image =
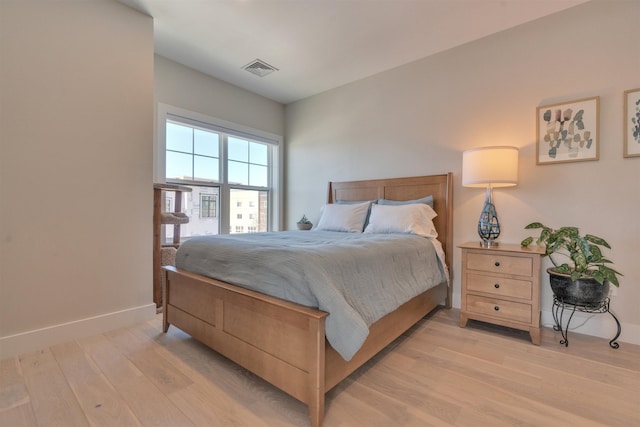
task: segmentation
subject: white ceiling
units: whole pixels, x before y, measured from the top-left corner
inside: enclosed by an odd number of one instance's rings
[[[588,0],[119,0],[123,3],[154,17],[155,53],[227,82],[285,104],[373,75],[582,3]],[[259,78],[241,68],[258,58],[280,70]]]

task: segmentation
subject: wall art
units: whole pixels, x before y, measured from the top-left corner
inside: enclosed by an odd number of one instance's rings
[[[640,157],[640,88],[636,89],[628,90],[624,92],[624,111],[623,115],[624,121],[624,157]]]
[[[599,160],[599,97],[594,97],[573,101],[537,107],[537,165],[545,164],[595,160]]]

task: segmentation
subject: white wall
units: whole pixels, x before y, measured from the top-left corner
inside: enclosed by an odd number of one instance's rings
[[[152,155],[153,105],[153,24],[151,19],[119,3],[111,1],[90,1],[2,0],[0,4],[0,236],[0,358],[81,336],[103,331],[156,315],[152,302]]]
[[[284,135],[284,106],[277,102],[211,77],[161,56],[155,54],[155,101],[215,118],[227,121],[277,135]]]
[[[590,2],[557,14],[286,106],[287,174],[287,223],[290,229],[304,212],[315,222],[326,195],[328,181],[423,175],[453,171],[455,175],[454,204],[455,244],[477,239],[476,227],[485,192],[461,186],[461,160],[464,149],[493,145],[514,145],[520,147],[520,175],[518,187],[495,190],[495,200],[503,230],[500,241],[517,242],[529,234],[522,227],[537,219],[551,226],[576,225],[586,232],[604,237],[614,248],[609,254],[625,277],[611,306],[623,323],[621,340],[640,344],[640,267],[638,263],[640,235],[640,158],[623,159],[622,91],[640,87],[640,51],[638,47],[640,2],[631,0]],[[535,166],[536,106],[600,95],[600,161]],[[576,331],[612,337],[616,327],[609,316],[595,315]],[[543,274],[543,322],[549,325],[552,298],[547,275]],[[454,251],[454,305],[460,305],[460,250]]]

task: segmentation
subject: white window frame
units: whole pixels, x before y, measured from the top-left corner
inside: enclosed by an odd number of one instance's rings
[[[283,181],[283,167],[284,149],[282,136],[249,127],[166,104],[158,103],[157,108],[156,135],[154,147],[154,182],[165,183],[166,169],[166,121],[176,117],[184,119],[187,124],[190,120],[199,126],[253,140],[266,143],[271,145],[270,170],[269,182],[270,192],[268,211],[269,222],[268,229],[272,231],[278,231],[282,229],[283,223],[283,199],[282,195]],[[221,172],[224,178],[220,184],[220,206],[224,207],[218,212],[220,223],[220,234],[230,233],[229,200],[230,189],[226,177],[226,162],[221,162]],[[223,158],[227,158],[225,152]]]

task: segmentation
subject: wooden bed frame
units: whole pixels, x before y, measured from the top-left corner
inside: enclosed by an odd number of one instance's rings
[[[165,267],[167,275],[163,290],[163,332],[173,325],[235,362],[308,405],[312,427],[320,427],[324,414],[325,393],[367,361],[427,314],[444,302],[447,308],[451,308],[451,287],[443,283],[419,295],[370,326],[370,334],[361,349],[347,363],[325,340],[325,318],[328,313],[171,267]],[[452,195],[452,173],[418,177],[329,183],[328,202],[383,199],[410,200],[432,195],[434,199],[434,208],[438,215],[434,222],[446,255],[447,263],[451,267],[453,250]]]

